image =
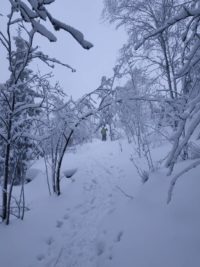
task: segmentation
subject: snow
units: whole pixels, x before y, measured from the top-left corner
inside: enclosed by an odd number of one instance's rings
[[[35,179],[40,172],[40,170],[35,168],[31,168],[29,169],[28,170],[26,175],[27,177],[26,178],[32,181],[34,179]]]
[[[177,182],[171,203],[167,205],[167,194],[171,178],[166,176],[166,168],[161,168],[151,175],[146,183],[142,184],[136,170],[131,162],[130,157],[133,153],[132,146],[125,141],[115,142],[102,142],[97,140],[78,147],[76,152],[68,152],[65,156],[62,173],[77,170],[73,176],[74,182],[70,179],[62,179],[62,193],[59,197],[49,196],[44,173],[45,168],[41,160],[36,162],[31,172],[34,179],[26,185],[26,201],[30,210],[26,214],[24,221],[12,219],[10,227],[0,224],[0,266],[7,267],[73,267],[165,267],[200,267],[200,234],[199,230],[200,220],[199,202],[200,198],[199,190],[200,186],[199,175],[199,167],[183,175]],[[166,146],[160,146],[153,149],[153,157],[159,159],[165,155],[170,148]],[[177,174],[192,161],[179,163],[174,170]]]
[[[56,42],[57,40],[57,39],[54,34],[49,31],[45,26],[38,22],[34,20],[31,20],[32,25],[35,31],[39,33],[48,39],[49,39],[50,42]]]
[[[52,17],[50,17],[50,19],[56,31],[62,29],[66,31],[71,34],[76,41],[85,49],[89,49],[93,47],[93,44],[84,39],[84,37],[83,33],[73,27],[62,22]]]
[[[28,17],[28,18],[32,19],[30,18],[35,18],[36,16],[35,12],[34,12],[23,2],[21,1],[19,2],[21,10],[25,11],[24,12]]]
[[[71,177],[77,172],[77,168],[73,168],[75,169],[68,169],[63,171],[63,173],[66,178],[70,178]]]

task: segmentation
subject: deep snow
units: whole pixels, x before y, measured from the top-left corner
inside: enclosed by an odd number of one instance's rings
[[[132,267],[200,267],[200,261],[200,211],[199,207],[200,193],[199,167],[181,177],[175,189],[172,201],[169,205],[166,204],[167,192],[171,178],[166,176],[166,171],[163,167],[151,175],[148,182],[142,184],[136,170],[130,160],[132,152],[132,146],[123,141],[121,146],[118,142],[102,142],[97,140],[91,143],[78,147],[76,152],[66,154],[63,166],[63,173],[67,174],[71,170],[77,170],[71,179],[62,178],[62,196],[49,196],[42,160],[38,161],[33,167],[37,176],[32,182],[26,185],[26,201],[30,209],[26,214],[24,221],[12,219],[10,227],[0,224],[0,267],[6,267]],[[154,157],[158,159],[164,156],[169,147],[163,146],[154,149]],[[179,171],[189,163],[183,162],[176,167],[175,172]]]

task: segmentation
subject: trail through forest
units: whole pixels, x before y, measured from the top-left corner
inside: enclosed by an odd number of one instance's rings
[[[192,262],[200,263],[200,259],[198,251],[200,236],[197,230],[200,222],[199,210],[197,206],[199,197],[197,187],[199,183],[194,174],[193,182],[183,178],[184,183],[180,184],[173,201],[169,207],[166,203],[167,191],[170,179],[166,177],[164,168],[151,175],[150,180],[146,184],[142,184],[139,176],[130,159],[132,147],[124,141],[122,146],[117,142],[106,142],[97,141],[78,147],[76,151],[66,154],[63,166],[63,171],[72,168],[77,168],[77,172],[69,179],[63,177],[62,182],[63,194],[59,197],[49,196],[45,180],[43,163],[39,160],[33,167],[40,170],[34,180],[26,186],[26,197],[30,211],[26,212],[25,222],[13,221],[9,228],[5,226],[0,227],[1,243],[1,250],[0,259],[2,266],[13,267],[55,267],[117,267],[128,266],[144,267],[151,266],[158,267],[163,266],[179,267],[198,266]],[[155,156],[166,148],[155,148]],[[11,251],[12,256],[8,257],[7,251]]]

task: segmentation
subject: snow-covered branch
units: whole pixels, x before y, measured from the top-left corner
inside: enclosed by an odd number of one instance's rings
[[[190,171],[191,169],[196,168],[199,164],[200,166],[200,160],[198,160],[196,161],[191,164],[186,168],[173,177],[170,183],[170,186],[168,192],[167,202],[168,204],[170,203],[172,199],[173,193],[174,188],[178,179],[186,173]]]

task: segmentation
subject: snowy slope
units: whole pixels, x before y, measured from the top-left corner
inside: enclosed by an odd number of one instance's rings
[[[133,267],[196,267],[200,266],[200,235],[199,231],[200,219],[200,213],[198,205],[200,198],[200,181],[198,175],[200,169],[195,169],[181,178],[176,187],[172,203],[167,206],[166,201],[170,178],[165,175],[166,170],[162,169],[152,175],[147,183],[141,184],[140,179],[133,165],[129,159],[132,152],[132,147],[123,141],[122,149],[118,142],[105,142],[97,141],[78,147],[76,153],[66,153],[62,171],[78,169],[72,179],[62,178],[62,193],[61,197],[49,196],[44,175],[44,167],[41,161],[36,163],[35,168],[40,170],[36,178],[30,183],[26,185],[26,199],[31,210],[27,212],[24,222],[13,220],[9,227],[0,224],[0,266],[5,267],[73,267]],[[155,159],[164,155],[169,148],[161,147],[154,150]],[[180,163],[176,171],[188,163]]]

